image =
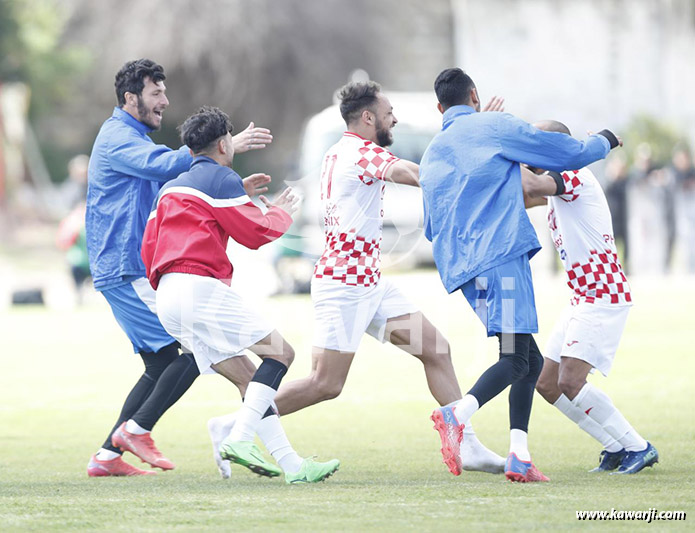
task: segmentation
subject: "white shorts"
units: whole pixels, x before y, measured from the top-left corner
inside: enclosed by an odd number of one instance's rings
[[[251,309],[233,289],[215,278],[181,273],[168,273],[161,277],[156,294],[157,313],[162,324],[169,334],[181,343],[184,348],[192,352],[201,373],[209,369],[211,365],[235,356],[243,355],[244,350],[266,337],[274,330],[258,313]]]
[[[612,366],[613,362],[627,318],[631,306],[590,303],[582,302],[575,306],[569,306],[558,319],[548,341],[544,355],[553,361],[560,363],[562,357],[571,357],[585,361],[607,376]]]
[[[417,307],[404,297],[398,289],[389,281],[382,278],[377,284],[367,287],[348,286],[336,281],[318,280],[314,278],[311,284],[311,294],[315,312],[315,329],[313,345],[322,348],[352,353],[356,352],[362,337],[365,332],[382,342],[386,342],[385,331],[387,320],[404,315],[418,312]]]

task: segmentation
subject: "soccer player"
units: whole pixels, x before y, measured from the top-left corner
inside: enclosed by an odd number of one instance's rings
[[[432,241],[435,261],[444,285],[449,293],[460,290],[483,323],[488,336],[498,336],[500,349],[500,359],[485,372],[461,400],[435,410],[431,416],[442,442],[442,452],[445,457],[460,444],[465,423],[478,409],[509,386],[510,450],[505,467],[506,477],[513,481],[545,481],[549,480],[532,463],[527,443],[528,426],[535,384],[542,368],[543,359],[532,335],[537,332],[537,321],[529,260],[541,247],[525,211],[519,162],[556,170],[581,167],[603,157],[621,141],[606,129],[583,143],[557,133],[544,132],[507,113],[480,113],[480,100],[474,81],[459,68],[441,71],[434,85],[443,119],[442,131],[432,140],[421,161],[420,177],[425,209],[425,235]],[[564,184],[560,179],[555,194],[562,194]]]
[[[122,450],[130,451],[150,465],[166,470],[174,468],[173,463],[164,457],[154,445],[149,432],[163,413],[182,396],[199,374],[191,355],[179,356],[179,343],[165,331],[156,316],[154,294],[145,276],[145,268],[140,257],[142,236],[151,205],[161,185],[189,169],[192,159],[187,146],[176,150],[154,143],[147,134],[160,128],[163,114],[168,105],[163,67],[148,59],[139,59],[125,64],[114,79],[118,105],[102,126],[93,146],[89,165],[86,216],[86,238],[91,272],[95,288],[106,298],[117,321],[143,360],[145,371],[126,398],[117,421],[100,450],[90,459],[87,470],[89,476],[120,476],[153,474],[154,472],[136,468],[121,460]],[[235,137],[237,152],[261,148],[273,140],[269,131],[252,125]],[[261,184],[266,178],[260,175],[248,177],[250,185]]]
[[[570,305],[558,320],[546,346],[544,364],[536,388],[545,399],[604,446],[599,464],[592,472],[617,470],[617,474],[633,474],[658,462],[658,453],[655,447],[643,439],[614,405],[609,396],[586,381],[587,375],[595,369],[607,376],[611,368],[632,302],[629,285],[618,258],[608,203],[599,182],[588,168],[561,173],[566,188],[564,194],[547,198],[547,218],[553,241],[567,273],[567,283],[573,293]],[[535,125],[538,129],[570,135],[569,129],[558,121],[545,121]],[[554,181],[548,178],[548,189],[552,188]],[[538,204],[546,203],[545,197],[540,197]]]
[[[388,341],[419,359],[423,364],[429,389],[437,402],[442,406],[462,398],[451,360],[449,344],[429,321],[380,271],[380,247],[383,219],[382,203],[387,181],[418,187],[418,164],[397,158],[386,149],[393,141],[391,129],[398,123],[388,99],[376,82],[348,84],[340,90],[340,110],[347,127],[342,139],[328,150],[323,160],[320,193],[324,217],[325,249],[315,266],[311,293],[316,316],[312,371],[307,377],[282,385],[276,398],[279,414],[284,415],[339,396],[361,339],[365,332],[383,343]],[[449,468],[458,476],[463,469],[502,473],[504,459],[483,446],[477,439],[471,425],[466,423],[466,448],[454,450],[447,459]],[[220,438],[234,423],[234,415],[210,420],[209,427],[214,449]],[[223,476],[228,467],[216,456],[217,463]],[[501,105],[501,100],[493,99],[489,106]]]
[[[180,129],[182,140],[194,156],[191,169],[163,186],[148,221],[143,238],[142,256],[152,288],[156,290],[157,311],[164,328],[186,348],[192,351],[200,373],[212,369],[235,383],[241,381],[245,389],[245,396],[234,427],[221,444],[220,451],[223,458],[242,465],[261,475],[278,477],[284,470],[288,484],[322,481],[340,467],[337,460],[321,463],[299,457],[289,444],[272,405],[278,387],[294,357],[292,348],[275,329],[247,305],[231,286],[233,268],[226,252],[229,237],[253,250],[281,236],[290,227],[297,200],[288,187],[272,205],[264,196],[260,197],[268,208],[266,215],[250,201],[244,181],[231,169],[234,148],[229,117],[218,108],[204,107],[184,122]],[[280,461],[281,469],[265,460],[253,441],[259,425],[263,425],[261,437],[265,440],[282,440],[286,449]],[[250,381],[246,378],[247,366],[243,353],[248,348],[263,360]]]

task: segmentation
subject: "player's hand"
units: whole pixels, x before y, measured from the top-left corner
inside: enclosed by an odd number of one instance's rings
[[[256,128],[253,122],[250,122],[249,126],[238,134],[233,136],[234,149],[235,153],[242,153],[251,150],[255,150],[262,149],[272,142],[273,138],[269,129],[257,127]]]
[[[615,136],[618,142],[618,146],[623,147],[623,142],[622,138],[614,133],[612,134],[615,135]],[[590,130],[587,130],[587,134],[590,136],[593,135],[597,134],[596,133]]]
[[[256,173],[247,177],[242,180],[244,188],[248,196],[254,196],[268,191],[268,187],[263,186],[271,182],[271,178],[269,175],[262,173]]]
[[[492,98],[483,109],[483,112],[496,111],[500,112],[504,111],[504,98],[496,96],[493,96]]]
[[[265,196],[261,195],[259,198],[264,204],[268,208],[276,207],[281,209],[290,215],[296,212],[299,206],[300,199],[289,186],[271,203]]]

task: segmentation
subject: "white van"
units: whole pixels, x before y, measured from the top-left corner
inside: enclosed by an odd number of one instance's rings
[[[298,179],[288,183],[303,196],[301,211],[287,235],[279,240],[275,264],[280,280],[281,290],[287,292],[308,292],[314,263],[323,251],[324,237],[320,204],[320,171],[325,152],[339,140],[346,128],[337,104],[325,109],[308,120],[304,128],[298,158]],[[383,239],[381,244],[382,268],[409,268],[423,264],[432,264],[431,244],[424,238],[422,193],[419,188],[389,182],[385,185]],[[432,138],[441,128],[441,115],[436,108],[436,99],[433,93],[393,92],[384,91],[393,106],[398,123],[393,130],[394,144],[388,149],[395,155],[418,163]]]

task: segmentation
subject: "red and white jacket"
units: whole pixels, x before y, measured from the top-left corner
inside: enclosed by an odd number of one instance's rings
[[[242,180],[237,173],[207,157],[202,156],[194,159],[191,169],[168,183],[161,189],[148,219],[144,234],[141,253],[147,276],[153,288],[157,288],[162,275],[173,272],[187,273],[216,278],[229,285],[232,277],[233,267],[226,252],[229,237],[249,248],[255,249],[276,239],[285,233],[293,221],[290,215],[278,208],[272,208],[266,213],[252,203],[245,191]]]

